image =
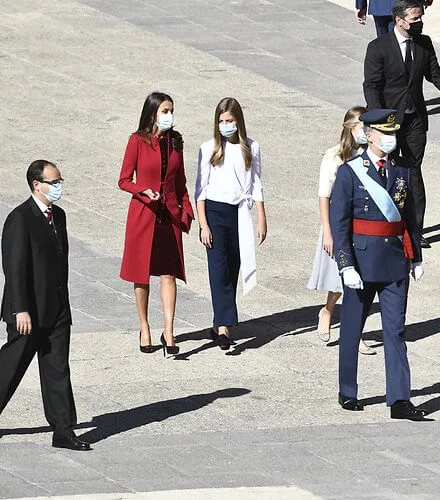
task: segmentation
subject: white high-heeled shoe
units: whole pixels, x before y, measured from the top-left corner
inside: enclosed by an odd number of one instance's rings
[[[319,311],[318,316],[318,323],[317,330],[319,339],[327,344],[330,340],[331,334],[331,326],[330,324],[328,330],[324,330],[321,326],[321,321],[323,314],[326,309],[324,307]]]
[[[359,353],[366,355],[373,355],[377,354],[377,351],[373,348],[365,343],[363,339],[361,339],[359,345]]]

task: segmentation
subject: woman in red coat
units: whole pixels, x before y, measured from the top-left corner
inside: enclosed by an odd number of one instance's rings
[[[161,337],[164,353],[177,354],[179,349],[175,344],[173,331],[176,297],[176,278],[186,281],[183,256],[182,231],[188,232],[194,216],[187,192],[183,158],[183,143],[182,136],[172,129],[174,107],[172,98],[167,94],[154,92],[146,98],[141,115],[138,130],[129,137],[118,184],[122,190],[132,193],[127,219],[124,250],[120,274],[121,278],[134,283],[136,303],[140,324],[140,351],[153,352],[148,316],[149,281],[151,276],[160,276],[160,291],[164,316],[164,331]]]

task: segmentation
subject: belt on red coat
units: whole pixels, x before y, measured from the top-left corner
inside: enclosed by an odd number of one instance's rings
[[[372,236],[403,236],[403,242],[404,254],[406,258],[411,260],[414,259],[414,253],[409,234],[405,224],[403,221],[396,222],[364,220],[360,219],[353,219],[353,233]]]

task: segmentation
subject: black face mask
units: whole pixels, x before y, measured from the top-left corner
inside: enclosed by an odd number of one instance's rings
[[[411,23],[409,23],[409,27],[406,31],[411,37],[422,34],[423,28],[423,22],[422,20]]]

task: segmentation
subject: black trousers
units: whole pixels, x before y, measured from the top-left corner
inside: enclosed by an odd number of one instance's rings
[[[214,313],[213,326],[226,326],[230,327],[238,325],[238,315],[236,303],[236,295],[240,264],[238,232],[238,206],[220,202],[206,200],[206,214],[212,237],[212,248],[207,248],[208,266],[212,303]]]
[[[426,197],[424,183],[422,175],[421,167],[423,160],[427,139],[427,132],[416,112],[411,114],[405,114],[403,122],[397,134],[398,147],[402,156],[410,160],[413,166],[411,173],[411,181],[416,211],[416,218],[419,231],[422,232],[426,207]]]
[[[8,342],[2,346],[0,353],[0,415],[6,406],[16,390],[36,353],[38,357],[41,390],[45,416],[57,436],[69,436],[77,422],[76,412],[70,378],[69,358],[70,336],[70,325],[64,312],[60,317],[56,325],[51,328],[33,328],[33,332],[29,335],[22,335],[17,332],[15,324],[7,324]]]

